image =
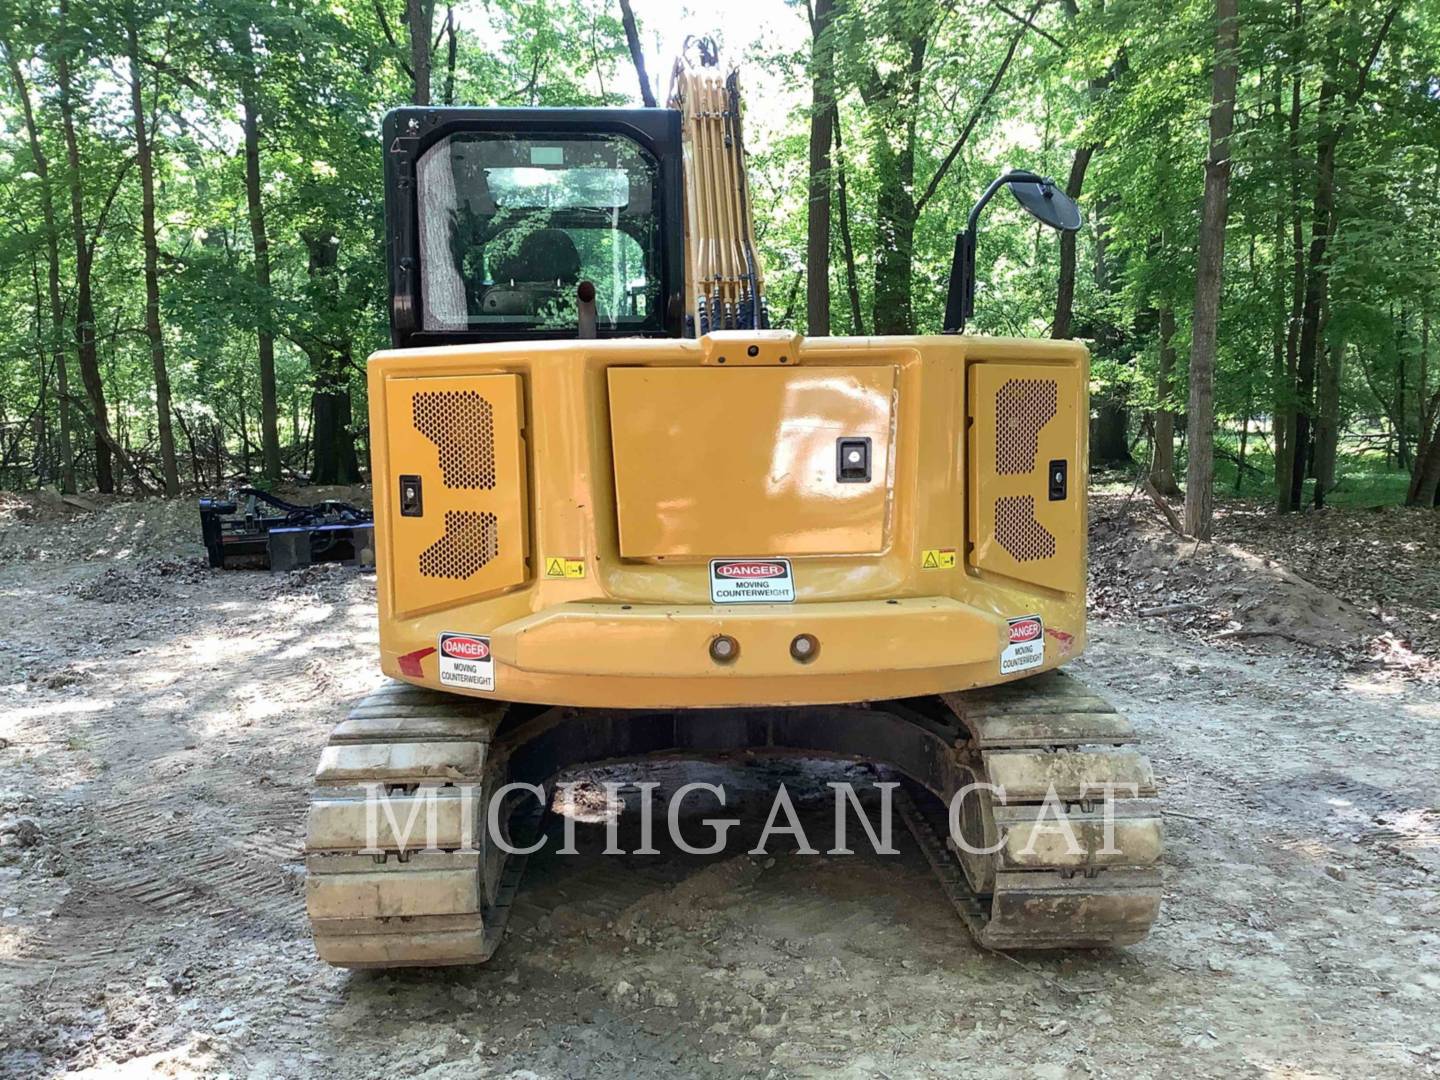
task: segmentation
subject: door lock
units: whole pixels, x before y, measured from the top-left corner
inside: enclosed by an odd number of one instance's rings
[[[837,440],[837,461],[836,478],[839,483],[862,483],[871,481],[871,439],[867,437],[842,437]]]
[[[1051,460],[1048,467],[1048,495],[1050,501],[1062,501],[1067,498],[1068,488],[1068,461],[1064,459]]]
[[[401,516],[419,517],[423,515],[423,497],[422,478],[417,475],[401,475],[399,479],[399,503]]]

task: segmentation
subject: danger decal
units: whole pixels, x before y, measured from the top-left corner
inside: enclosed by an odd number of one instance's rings
[[[440,679],[441,684],[492,693],[495,689],[494,665],[489,637],[457,633],[441,633],[438,648]]]
[[[1000,664],[1000,674],[1009,674],[1041,666],[1044,662],[1045,639],[1042,618],[1038,614],[1008,619],[1008,643],[1001,653]]]
[[[795,600],[794,580],[789,559],[733,559],[729,560],[712,560],[710,566],[711,602],[719,604],[752,603],[789,603]]]

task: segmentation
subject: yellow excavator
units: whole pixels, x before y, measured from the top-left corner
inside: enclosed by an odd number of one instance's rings
[[[483,963],[498,945],[523,870],[523,828],[559,773],[585,763],[666,753],[793,752],[866,760],[904,775],[897,806],[965,924],[985,948],[1109,947],[1142,939],[1159,911],[1161,826],[1152,771],[1122,716],[1060,668],[1085,648],[1088,354],[1080,343],[963,335],[973,305],[978,214],[1002,187],[1048,226],[1078,229],[1079,211],[1047,178],[1014,170],[990,185],[956,243],[943,335],[833,338],[769,327],[747,183],[738,79],[707,51],[699,64],[677,63],[668,109],[398,108],[383,123],[392,346],[368,361],[381,666],[392,682],[354,707],[323,748],[307,829],[307,906],[319,956],[345,968]]]

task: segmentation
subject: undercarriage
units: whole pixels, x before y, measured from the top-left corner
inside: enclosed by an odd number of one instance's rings
[[[1159,913],[1161,824],[1153,775],[1129,724],[1104,701],[1070,676],[1055,670],[1022,682],[957,693],[853,705],[751,709],[617,710],[524,706],[441,693],[396,681],[365,698],[333,732],[319,765],[307,836],[307,904],[319,954],[331,964],[352,968],[474,964],[487,960],[498,946],[525,867],[522,851],[538,834],[555,778],[578,765],[659,755],[796,754],[867,761],[902,778],[894,804],[969,931],[986,948],[1009,950],[1115,946],[1142,939]]]

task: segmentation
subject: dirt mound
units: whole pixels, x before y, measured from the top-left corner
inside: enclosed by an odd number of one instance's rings
[[[1228,642],[1266,651],[1283,651],[1295,645],[1353,664],[1375,664],[1396,672],[1428,675],[1440,671],[1440,662],[1422,623],[1419,633],[1401,622],[1367,591],[1366,575],[1384,575],[1387,566],[1371,556],[1367,568],[1350,565],[1329,572],[1349,585],[1340,590],[1302,576],[1271,553],[1289,549],[1310,551],[1307,566],[1322,570],[1327,564],[1304,539],[1309,522],[1298,516],[1287,517],[1271,531],[1270,553],[1227,542],[1203,543],[1178,537],[1166,529],[1143,500],[1101,496],[1093,498],[1091,519],[1090,614],[1097,619],[1163,619],[1172,628],[1209,642]],[[1289,546],[1279,539],[1281,527],[1293,530],[1297,539]]]
[[[110,566],[98,575],[70,586],[66,592],[82,599],[104,603],[129,603],[156,598],[166,594],[168,585],[177,582],[190,582],[202,580],[213,573],[204,558],[150,558],[134,566]]]
[[[0,565],[32,561],[65,562],[193,559],[204,554],[196,498],[188,495],[171,500],[159,498],[134,499],[93,494],[62,496],[50,490],[20,494],[0,493]],[[291,502],[311,504],[327,500],[345,501],[365,509],[371,506],[370,488],[364,485],[281,488],[276,493]]]
[[[1365,509],[1335,508],[1295,515],[1276,515],[1267,507],[1227,506],[1217,522],[1224,538],[1250,551],[1281,560],[1298,574],[1370,613],[1385,626],[1388,636],[1429,657],[1440,657],[1440,513],[1424,508],[1388,507]]]
[[[79,514],[93,513],[116,501],[118,497],[98,495],[63,495],[50,487],[28,492],[0,492],[0,528],[17,523],[35,523],[66,520]]]
[[[78,504],[62,503],[67,510],[62,517],[52,508],[39,510],[0,531],[0,564],[35,561],[58,562],[117,561],[147,558],[196,556],[203,552],[196,503],[189,498],[124,500],[85,496],[85,500],[96,507],[93,511],[82,510]],[[50,505],[42,500],[32,506]]]
[[[673,926],[693,930],[712,922],[717,912],[734,904],[738,894],[754,883],[764,869],[762,861],[750,855],[741,855],[712,864],[684,879],[666,892],[648,895],[622,912],[615,921],[616,928],[624,935],[640,929],[653,930],[658,927]]]
[[[1331,652],[1348,653],[1361,649],[1366,641],[1384,629],[1374,617],[1299,576],[1273,560],[1229,544],[1198,544],[1193,540],[1119,533],[1092,545],[1091,612],[1098,617],[1125,615],[1142,618],[1163,617],[1221,639],[1288,641]]]

